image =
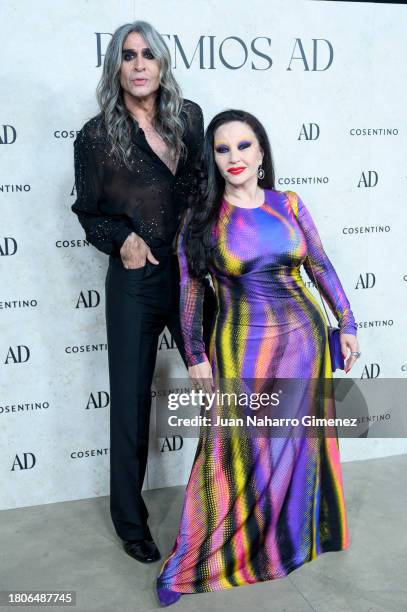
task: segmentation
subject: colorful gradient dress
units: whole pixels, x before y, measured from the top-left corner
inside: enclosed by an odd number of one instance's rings
[[[178,535],[169,554],[162,564],[156,587],[180,593],[199,593],[280,578],[324,552],[346,549],[350,545],[337,436],[246,436],[209,436],[201,432],[186,489]],[[223,380],[244,378],[261,381],[285,379],[333,380],[325,317],[317,301],[306,287],[299,271],[302,264],[311,280],[309,261],[320,288],[342,331],[356,335],[357,328],[349,303],[339,279],[324,249],[312,217],[298,194],[290,191],[265,190],[265,201],[261,206],[250,209],[235,206],[223,199],[214,235],[215,246],[210,267],[218,304],[209,352],[215,387]],[[181,231],[178,242],[181,277],[181,322],[189,366],[207,360],[202,339],[202,311],[203,287],[197,279],[189,276]],[[328,395],[322,402],[310,392],[302,395],[293,413],[335,416],[334,399]]]

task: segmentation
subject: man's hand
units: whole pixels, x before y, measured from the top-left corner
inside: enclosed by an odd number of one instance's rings
[[[149,247],[143,239],[135,233],[133,231],[126,239],[120,250],[120,254],[122,261],[124,267],[128,269],[136,269],[145,266],[147,260],[154,264],[158,264],[159,262],[152,253]]]

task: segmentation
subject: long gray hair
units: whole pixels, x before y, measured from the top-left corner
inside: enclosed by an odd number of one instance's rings
[[[137,123],[125,106],[120,81],[120,71],[122,60],[122,49],[127,36],[132,32],[136,32],[142,35],[160,66],[160,85],[157,98],[157,106],[154,124],[155,129],[168,145],[170,158],[174,160],[180,155],[186,154],[186,148],[182,140],[185,127],[185,121],[181,113],[183,100],[181,89],[172,73],[170,52],[163,38],[152,25],[144,21],[138,20],[119,27],[114,33],[107,47],[102,74],[96,90],[96,94],[111,144],[111,152],[116,159],[125,163],[126,167],[131,168],[130,157],[132,143],[131,138],[132,123]]]

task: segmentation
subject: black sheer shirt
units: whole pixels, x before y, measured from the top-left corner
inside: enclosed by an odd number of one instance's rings
[[[77,199],[71,208],[76,214],[89,242],[102,252],[115,256],[120,256],[120,249],[127,236],[133,231],[143,238],[154,253],[155,248],[161,254],[174,252],[174,240],[184,209],[191,204],[189,198],[195,180],[203,144],[203,116],[200,105],[184,98],[182,111],[185,115],[187,127],[183,139],[188,151],[187,157],[181,157],[174,175],[169,168],[152,149],[145,138],[144,131],[132,121],[133,141],[131,156],[131,170],[112,156],[102,115],[97,115],[84,124],[74,142],[74,162]]]

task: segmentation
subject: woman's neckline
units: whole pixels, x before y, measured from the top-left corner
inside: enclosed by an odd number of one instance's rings
[[[224,197],[223,198],[223,202],[227,204],[228,206],[241,210],[248,210],[248,211],[252,210],[256,210],[261,208],[267,203],[267,199],[266,192],[271,190],[263,189],[263,196],[264,200],[262,204],[258,206],[252,207],[244,207],[233,204],[230,202]]]

